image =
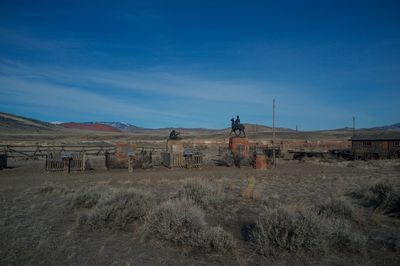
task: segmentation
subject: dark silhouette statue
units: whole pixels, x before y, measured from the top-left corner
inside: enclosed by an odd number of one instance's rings
[[[239,116],[237,116],[235,122],[236,125],[239,125],[240,124],[240,120]]]
[[[174,130],[173,130],[170,132],[169,139],[174,140],[180,139],[179,138],[180,132],[178,132]]]
[[[246,137],[245,131],[245,127],[244,125],[240,123],[240,119],[238,115],[236,119],[236,121],[233,117],[231,120],[231,131],[229,135],[231,135],[233,132],[235,135],[236,136],[241,136],[243,132],[243,136]],[[236,132],[239,131],[238,133]]]

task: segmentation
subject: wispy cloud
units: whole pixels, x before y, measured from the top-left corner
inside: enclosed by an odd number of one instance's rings
[[[149,70],[135,71],[124,70],[55,68],[50,66],[19,63],[3,61],[0,65],[0,106],[20,105],[29,106],[44,113],[57,113],[63,117],[79,117],[86,120],[102,120],[107,119],[128,121],[139,125],[155,127],[176,126],[224,127],[231,116],[239,114],[244,116],[245,121],[267,124],[271,122],[271,107],[272,98],[276,98],[279,108],[277,113],[281,126],[293,126],[297,123],[287,121],[319,121],[323,122],[329,119],[334,122],[342,121],[351,116],[347,111],[339,109],[318,99],[318,95],[304,93],[305,89],[288,84],[283,84],[261,81],[250,82],[241,80],[234,81],[220,80],[210,80],[200,76],[195,76],[185,73]]]
[[[79,117],[79,121],[96,119],[100,121],[102,117],[114,117],[119,120],[121,119],[129,120],[136,119],[149,122],[149,124],[155,124],[159,122],[158,118],[162,115],[176,120],[187,118],[183,114],[166,111],[144,106],[132,98],[128,101],[124,101],[106,95],[102,95],[94,92],[89,92],[76,87],[62,86],[40,81],[32,81],[0,76],[0,84],[1,88],[0,93],[0,105],[10,105],[15,104],[33,108],[46,115],[57,114],[63,117],[68,117],[67,113],[71,117]]]

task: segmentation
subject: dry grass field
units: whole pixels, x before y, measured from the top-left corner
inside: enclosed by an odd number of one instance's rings
[[[281,160],[276,168],[263,171],[247,168],[219,167],[209,164],[200,169],[177,169],[171,170],[161,167],[144,170],[139,169],[130,174],[124,169],[107,171],[101,169],[67,174],[44,172],[44,161],[9,162],[11,167],[0,171],[0,219],[2,240],[0,246],[0,264],[91,265],[311,265],[400,265],[400,162],[394,161],[344,162],[317,160],[300,162]]]
[[[400,0],[368,1],[190,1],[30,1],[0,0],[0,266],[19,265],[213,266],[316,265],[343,266],[364,265],[400,266]]]

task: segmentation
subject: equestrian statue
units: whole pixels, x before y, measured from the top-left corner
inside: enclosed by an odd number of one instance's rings
[[[169,138],[171,140],[175,140],[179,139],[180,132],[178,132],[174,130],[173,129],[170,133]]]
[[[240,119],[238,115],[236,118],[236,121],[233,117],[231,120],[231,131],[229,135],[230,136],[233,132],[235,135],[236,136],[241,136],[243,132],[243,136],[246,137],[245,128],[245,126],[244,125],[240,123]],[[236,132],[239,131],[238,133]]]

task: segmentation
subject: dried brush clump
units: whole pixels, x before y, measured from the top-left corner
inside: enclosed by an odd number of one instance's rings
[[[338,199],[332,198],[327,201],[322,203],[315,206],[315,212],[319,215],[328,218],[336,218],[352,220],[355,216],[355,212],[353,207],[352,207],[350,203],[343,199]]]
[[[364,222],[363,217],[359,215],[352,205],[344,199],[338,199],[332,198],[324,203],[314,206],[313,211],[321,218],[321,222],[324,226],[326,230],[327,238],[329,245],[333,248],[341,252],[359,253],[365,251],[366,242],[366,238],[352,227],[352,223],[361,224]]]
[[[251,242],[254,249],[263,256],[272,256],[286,252],[304,252],[313,254],[322,253],[331,248],[341,252],[359,253],[365,250],[366,244],[366,237],[353,228],[349,219],[353,219],[354,215],[343,211],[343,206],[350,207],[337,202],[333,204],[323,205],[305,210],[296,212],[289,210],[282,206],[275,209],[265,209],[264,213],[261,213],[257,221],[242,228],[242,234],[246,240]]]
[[[185,183],[183,187],[178,193],[178,198],[183,199],[192,200],[196,204],[204,208],[208,208],[212,206],[215,206],[221,203],[224,199],[224,195],[218,191],[217,187],[213,185],[206,182],[194,179],[190,179]]]
[[[298,212],[291,212],[283,208],[279,208],[277,209],[269,210],[265,213],[261,214],[258,220],[255,224],[250,237],[257,252],[263,255],[273,255],[280,251],[284,251],[295,252],[299,251],[314,252],[322,252],[325,246],[324,230],[317,216],[310,212],[306,214]]]
[[[203,236],[205,240],[205,245],[203,246],[209,250],[218,251],[216,252],[224,253],[231,250],[234,245],[234,241],[232,236],[226,232],[221,227],[217,226],[218,227],[210,227],[203,231]]]
[[[74,209],[87,208],[91,208],[95,206],[99,201],[101,197],[105,195],[107,192],[102,188],[94,186],[89,186],[91,187],[84,187],[70,194],[67,201],[70,208]]]
[[[153,236],[163,240],[175,243],[175,244],[201,248],[205,250],[221,252],[225,252],[233,248],[233,237],[229,234],[219,227],[208,227],[204,219],[204,212],[196,205],[194,201],[185,199],[181,200],[177,199],[178,200],[170,200],[157,207],[147,216],[145,224],[145,236]]]
[[[325,228],[327,229],[327,239],[330,246],[336,250],[341,252],[352,253],[362,253],[365,249],[367,240],[365,236],[361,234],[352,227],[347,221],[340,219],[327,219],[323,220]]]
[[[385,215],[396,217],[400,218],[400,191],[395,189],[392,184],[382,181],[373,185],[366,189],[362,189],[351,193],[352,196],[362,201],[362,204],[367,207],[372,208],[376,211]]]
[[[90,213],[81,215],[78,220],[78,224],[82,226],[86,226],[93,230],[98,229],[115,229],[126,230],[131,223],[142,220],[147,214],[149,209],[154,205],[154,201],[150,194],[141,190],[130,188],[128,189],[113,189],[102,195],[102,196],[97,204]]]
[[[65,186],[51,183],[45,183],[44,185],[38,188],[39,193],[46,194],[64,194],[64,195],[72,192],[72,190]]]

